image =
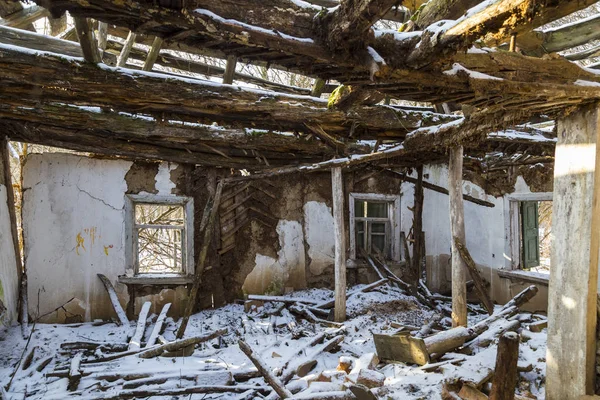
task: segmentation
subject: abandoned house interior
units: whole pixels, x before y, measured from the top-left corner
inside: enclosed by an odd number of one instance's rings
[[[0,0],[0,399],[337,399],[600,400],[599,301],[600,205],[600,2],[591,0],[183,0]]]

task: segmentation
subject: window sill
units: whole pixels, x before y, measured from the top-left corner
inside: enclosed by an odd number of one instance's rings
[[[192,283],[195,277],[188,275],[173,275],[163,276],[157,273],[156,276],[149,276],[149,274],[144,275],[130,277],[123,275],[119,276],[118,281],[123,284],[138,285],[186,285]]]
[[[543,285],[548,286],[549,282],[549,274],[544,274],[540,273],[521,270],[498,270],[498,275],[501,277],[511,279],[518,279],[520,280]]]

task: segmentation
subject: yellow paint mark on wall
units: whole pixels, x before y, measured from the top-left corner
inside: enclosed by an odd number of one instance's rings
[[[85,228],[84,231],[90,238],[91,244],[93,246],[95,242],[96,238],[96,227],[92,227],[90,228]]]
[[[111,245],[106,246],[102,246],[104,247],[104,251],[105,255],[109,256],[109,249],[112,249],[113,247],[112,243]]]
[[[77,244],[75,250],[77,255],[80,255],[79,250],[81,248],[84,250],[86,250],[84,243],[85,239],[81,236],[81,232],[79,232],[76,237],[76,240]]]

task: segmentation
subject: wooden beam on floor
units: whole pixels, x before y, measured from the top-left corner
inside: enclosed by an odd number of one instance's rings
[[[339,167],[331,168],[334,227],[335,259],[334,270],[335,268],[335,292],[334,321],[343,323],[346,319],[346,240],[344,196],[344,189],[342,169]]]
[[[450,149],[449,154],[448,186],[449,190],[450,218],[451,237],[458,237],[464,244],[465,240],[464,207],[462,195],[463,155],[463,148],[459,146]],[[467,268],[455,245],[454,241],[452,241],[452,323],[453,327],[462,326],[467,326],[467,291],[466,284]]]
[[[553,237],[548,299],[548,335],[546,365],[546,400],[578,400],[580,396],[593,394],[596,371],[596,343],[598,271],[600,244],[600,140],[600,109],[597,105],[578,110],[558,120],[558,140],[555,157],[552,231]]]
[[[92,28],[87,18],[79,17],[74,17],[76,32],[80,43],[84,58],[87,62],[97,64],[102,62],[101,54],[98,49],[98,45]]]

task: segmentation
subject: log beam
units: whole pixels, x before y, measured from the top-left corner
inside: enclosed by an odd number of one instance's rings
[[[81,47],[84,58],[87,62],[97,64],[102,62],[102,58],[98,49],[98,45],[92,28],[87,18],[77,17],[74,18],[76,31]]]
[[[50,16],[50,14],[45,8],[35,5],[26,8],[11,14],[8,16],[1,18],[0,25],[10,27],[21,29],[25,29],[29,27],[32,23],[42,18]]]
[[[346,238],[344,204],[344,190],[342,169],[339,166],[331,169],[333,207],[334,223],[335,247],[335,295],[334,318],[336,322],[344,322],[346,319]]]
[[[449,162],[448,183],[449,192],[451,237],[458,237],[464,244],[465,240],[464,209],[462,194],[463,152],[463,147],[450,148]],[[454,241],[452,241],[452,317],[453,327],[462,326],[467,326],[467,299],[466,278],[467,268],[457,249]]]

